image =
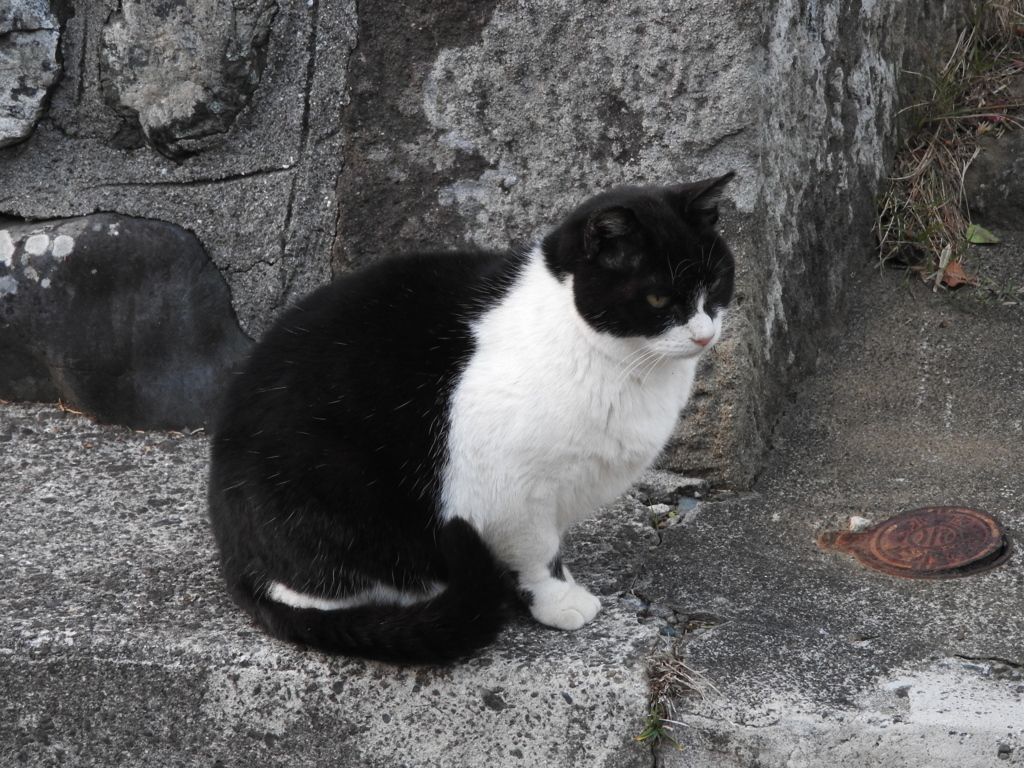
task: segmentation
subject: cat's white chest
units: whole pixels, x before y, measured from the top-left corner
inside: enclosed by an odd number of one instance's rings
[[[695,359],[657,359],[634,342],[614,340],[594,345],[594,333],[574,311],[571,284],[560,283],[535,259],[504,301],[481,317],[473,329],[477,347],[452,396],[448,442],[449,455],[443,481],[443,515],[470,518],[481,530],[502,525],[504,517],[554,516],[558,530],[622,493],[661,452],[692,387]]]

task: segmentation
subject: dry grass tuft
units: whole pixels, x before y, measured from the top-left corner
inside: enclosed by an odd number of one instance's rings
[[[909,134],[897,156],[895,171],[880,202],[877,224],[881,263],[897,262],[916,269],[938,285],[948,266],[960,262],[968,242],[969,217],[964,190],[964,175],[978,152],[978,136],[993,135],[1024,124],[1024,117],[1013,113],[1024,108],[1024,102],[1009,95],[1010,80],[1024,73],[1024,0],[981,0],[971,24],[961,32],[950,54],[933,75],[923,74],[930,85],[931,97],[909,108]]]
[[[708,691],[718,692],[712,683],[699,672],[691,669],[675,655],[658,656],[650,661],[648,671],[651,687],[651,702],[642,732],[635,739],[652,746],[666,740],[679,748],[679,745],[671,735],[675,727],[684,727],[683,723],[675,720],[675,702],[683,696],[695,694],[706,700]]]

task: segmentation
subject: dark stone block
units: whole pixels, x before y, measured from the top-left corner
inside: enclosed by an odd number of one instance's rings
[[[1009,131],[999,138],[984,137],[979,141],[980,153],[969,168],[965,177],[965,187],[972,219],[992,227],[1015,229],[1019,228],[1024,215],[1024,131]]]
[[[172,224],[111,214],[98,214],[81,218],[8,226],[0,230],[0,398],[16,400],[62,401],[105,422],[117,423],[140,429],[182,429],[207,425],[230,370],[246,355],[253,342],[239,330],[227,284],[194,235]]]

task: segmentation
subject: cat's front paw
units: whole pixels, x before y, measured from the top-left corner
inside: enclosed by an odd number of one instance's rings
[[[563,630],[576,630],[593,620],[601,608],[600,600],[585,589],[574,583],[553,579],[538,588],[530,590],[533,596],[531,612],[535,619],[543,624]]]

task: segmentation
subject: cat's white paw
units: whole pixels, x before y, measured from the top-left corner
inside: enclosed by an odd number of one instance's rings
[[[577,630],[595,618],[601,607],[600,600],[578,584],[552,579],[537,589],[531,589],[534,599],[531,608],[531,613],[538,622],[563,630]]]

